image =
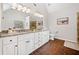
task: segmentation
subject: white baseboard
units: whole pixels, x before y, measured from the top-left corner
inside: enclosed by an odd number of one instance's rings
[[[55,37],[58,39],[59,39],[72,42],[77,43],[77,41],[73,40],[71,40],[63,38]]]
[[[66,41],[65,40],[64,46],[67,47],[74,49],[79,51],[79,44],[74,42]]]
[[[54,40],[54,38],[53,38],[49,40]]]

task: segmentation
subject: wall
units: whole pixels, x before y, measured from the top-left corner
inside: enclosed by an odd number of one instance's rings
[[[70,41],[73,42],[77,42],[77,12],[79,12],[79,6],[78,8],[79,4],[65,4],[61,6],[60,7],[60,8],[56,10],[53,12],[53,10],[50,14],[49,12],[49,20],[48,18],[49,22],[48,20],[49,25],[49,29],[52,34],[55,34],[56,31],[58,31],[57,35],[56,33],[56,38],[58,38],[64,40]],[[67,25],[57,25],[57,18],[62,18],[63,17],[69,17],[69,24]],[[62,8],[61,9],[61,7],[62,7]]]
[[[1,31],[1,25],[2,13],[2,4],[0,2],[0,33]]]

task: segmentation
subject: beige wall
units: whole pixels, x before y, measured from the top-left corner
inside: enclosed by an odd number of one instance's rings
[[[2,4],[0,2],[0,32],[1,30],[1,25],[2,13]]]

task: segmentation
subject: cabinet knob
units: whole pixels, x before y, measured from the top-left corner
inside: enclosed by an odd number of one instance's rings
[[[37,40],[40,42],[42,40]]]
[[[31,41],[26,41],[26,43],[29,43]]]
[[[15,47],[18,47],[18,45],[15,45]]]
[[[9,41],[12,42],[12,40]]]

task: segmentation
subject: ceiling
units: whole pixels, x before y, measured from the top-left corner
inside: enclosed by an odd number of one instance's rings
[[[52,3],[50,4],[46,4],[46,5],[48,12],[49,13],[61,10],[66,10],[72,8],[72,9],[77,8],[78,8],[79,4],[79,3]]]
[[[69,8],[73,8],[74,9],[73,7],[78,7],[79,5],[79,3],[22,3],[23,6],[29,7],[32,11],[43,13],[45,11],[49,13],[61,10],[65,10]],[[6,4],[5,4],[4,9],[5,10],[9,8],[10,6]],[[7,8],[5,8],[6,7],[7,5]],[[40,12],[40,11],[41,11],[42,12]]]

